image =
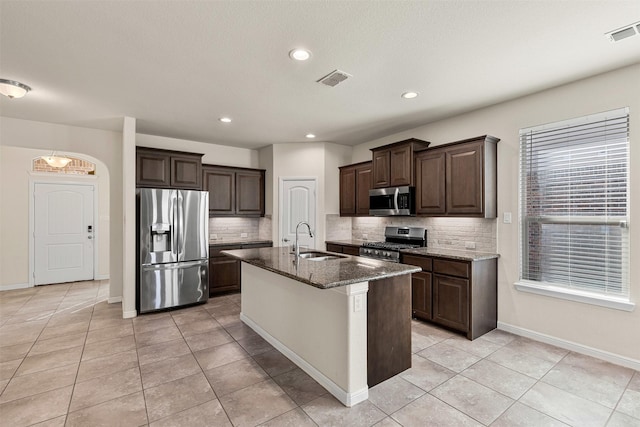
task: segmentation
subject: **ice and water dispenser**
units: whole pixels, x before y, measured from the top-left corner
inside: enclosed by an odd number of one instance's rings
[[[151,236],[150,252],[154,253],[163,252],[170,252],[172,247],[171,242],[172,235],[171,230],[171,224],[165,223],[156,223],[151,225],[151,229],[150,238]]]

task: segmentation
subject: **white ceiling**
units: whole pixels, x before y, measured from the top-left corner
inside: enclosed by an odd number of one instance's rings
[[[460,113],[617,68],[640,61],[640,39],[638,35],[614,44],[608,41],[604,33],[640,20],[640,0],[578,0],[518,1],[514,0],[362,1],[0,1],[0,78],[18,80],[34,88],[26,97],[15,101],[2,97],[0,105],[2,116],[121,131],[122,116],[137,117],[137,132],[255,149],[272,143],[305,141],[304,135],[312,131],[318,140],[354,145]],[[315,82],[336,68],[354,76],[331,89]],[[308,62],[293,62],[287,55],[293,47],[305,47],[314,53]],[[410,89],[422,94],[414,100],[400,99],[400,94]],[[226,126],[216,119],[226,114],[235,120]]]

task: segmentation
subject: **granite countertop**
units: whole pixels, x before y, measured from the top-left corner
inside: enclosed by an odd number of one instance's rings
[[[323,261],[310,261],[301,257],[297,266],[294,260],[295,256],[290,253],[290,247],[276,247],[274,248],[260,248],[223,251],[222,253],[264,269],[321,289],[326,289],[361,282],[382,279],[422,271],[418,267],[346,255],[342,254],[343,258]]]
[[[325,244],[349,245],[354,246],[361,246],[366,242],[368,242],[368,240],[353,239],[346,239],[344,240],[327,240],[326,239]]]
[[[221,246],[232,245],[253,244],[272,244],[272,240],[259,240],[237,239],[233,239],[225,240],[220,239],[220,240],[209,240],[209,246]]]
[[[499,258],[499,254],[487,252],[479,252],[471,250],[459,250],[438,248],[422,247],[423,248],[406,249],[400,250],[401,253],[408,254],[428,256],[444,257],[454,259],[469,261],[476,261]]]

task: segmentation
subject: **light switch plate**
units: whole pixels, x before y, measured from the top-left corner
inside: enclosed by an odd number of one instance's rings
[[[209,237],[210,240],[217,240],[218,237],[217,234],[210,234]]]
[[[241,238],[245,238],[248,237],[247,233],[241,233],[240,236]]]
[[[503,223],[507,224],[511,224],[512,222],[512,216],[511,212],[504,212],[503,215]]]
[[[465,248],[468,249],[475,249],[476,247],[476,246],[475,242],[465,242]]]

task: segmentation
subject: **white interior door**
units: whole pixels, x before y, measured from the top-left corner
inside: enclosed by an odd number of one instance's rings
[[[94,185],[55,184],[35,183],[34,197],[34,284],[38,285],[85,280],[93,280],[94,276]]]
[[[292,245],[295,241],[295,230],[298,223],[305,220],[310,226],[314,237],[310,238],[306,226],[301,226],[299,234],[299,243],[301,247],[316,248],[315,244],[316,226],[316,182],[315,178],[309,179],[294,179],[282,178],[282,184],[280,214],[280,240],[282,245]]]

